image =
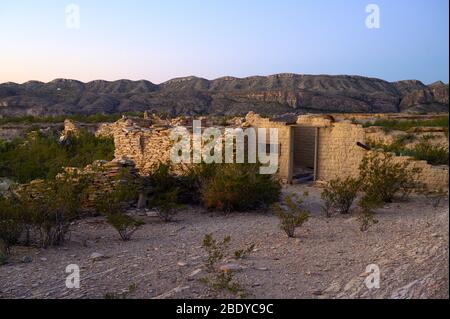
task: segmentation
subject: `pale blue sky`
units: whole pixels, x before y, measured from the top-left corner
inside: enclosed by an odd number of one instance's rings
[[[0,0],[0,82],[36,80],[47,81],[57,78],[73,78],[85,81],[96,79],[116,80],[121,78],[144,79],[159,83],[174,77],[194,75],[211,79],[227,75],[240,77],[287,72],[313,74],[352,74],[383,78],[387,80],[418,79],[426,83],[438,80],[449,82],[449,5],[447,0],[208,0],[123,0]],[[65,28],[65,6],[71,3],[79,4],[81,12],[81,28],[77,30]],[[371,3],[379,5],[381,12],[381,29],[367,29],[365,6]]]

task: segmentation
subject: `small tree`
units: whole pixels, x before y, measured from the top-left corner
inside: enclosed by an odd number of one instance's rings
[[[302,226],[309,218],[309,211],[305,209],[301,208],[304,198],[308,196],[306,192],[301,199],[292,194],[287,196],[284,199],[285,207],[279,204],[275,204],[271,207],[275,215],[279,218],[280,222],[280,228],[285,231],[289,238],[293,238],[295,234],[295,229]]]
[[[360,181],[361,180],[349,177],[344,180],[342,180],[339,178],[330,181],[322,193],[321,197],[324,202],[322,208],[325,212],[328,218],[332,215],[332,210],[336,210],[342,214],[348,214],[360,188]]]

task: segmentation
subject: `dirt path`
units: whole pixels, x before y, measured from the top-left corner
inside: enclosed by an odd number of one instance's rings
[[[206,212],[200,209],[187,209],[179,214],[175,223],[165,224],[153,217],[144,217],[147,224],[137,232],[131,242],[120,242],[117,234],[100,218],[93,218],[77,222],[73,227],[71,238],[63,247],[41,250],[30,248],[14,248],[12,262],[0,268],[0,298],[103,298],[106,293],[119,293],[134,283],[138,288],[128,296],[134,298],[203,298],[211,296],[198,279],[204,275],[203,267],[204,253],[200,245],[205,233],[213,233],[217,239],[228,235],[232,236],[232,247],[237,249],[253,243],[257,246],[249,258],[236,262],[244,268],[236,273],[237,280],[246,288],[251,298],[448,298],[449,211],[447,199],[439,208],[435,208],[424,198],[413,198],[411,202],[389,204],[377,214],[379,222],[366,233],[360,233],[356,215],[327,218],[321,215],[318,199],[321,190],[296,186],[288,189],[300,192],[307,189],[311,195],[307,203],[311,210],[313,217],[297,232],[298,238],[289,239],[278,228],[278,220],[269,213],[236,213],[226,216]],[[65,267],[70,264],[78,264],[81,269],[81,289],[67,289],[65,285]],[[370,290],[364,285],[366,267],[373,263],[379,267],[381,275],[380,288]],[[106,257],[95,261],[89,258],[95,252]],[[32,262],[23,262],[24,255],[32,258]]]

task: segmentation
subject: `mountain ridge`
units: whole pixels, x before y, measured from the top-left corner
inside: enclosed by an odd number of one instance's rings
[[[148,110],[167,113],[172,115],[221,114],[243,114],[249,111],[273,114],[312,112],[378,113],[401,112],[448,112],[448,85],[438,81],[428,85],[416,80],[408,80],[389,82],[381,79],[354,75],[314,75],[287,73],[281,73],[267,76],[253,76],[241,78],[226,76],[211,80],[194,76],[176,78],[157,84],[144,80],[132,80],[122,79],[114,81],[98,80],[83,82],[76,80],[59,78],[46,83],[38,81],[30,81],[20,84],[9,82],[0,84],[0,116],[38,115],[42,116],[70,114],[118,113],[123,112]]]

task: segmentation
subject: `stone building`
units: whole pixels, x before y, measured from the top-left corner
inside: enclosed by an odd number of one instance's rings
[[[266,119],[249,112],[247,116],[247,122],[254,127],[279,127],[280,157],[279,177],[289,182],[309,180],[318,181],[328,181],[338,177],[343,178],[350,176],[358,176],[360,163],[369,150],[366,145],[366,131],[362,125],[346,121],[336,122],[332,116],[322,115],[305,115],[290,119],[276,119],[272,120]],[[406,156],[395,156],[394,160],[400,162],[411,161],[411,167],[421,169],[420,180],[432,189],[447,188],[449,181],[449,171],[448,166],[433,166],[424,161],[418,161]]]
[[[322,115],[310,115],[294,116],[276,119],[267,119],[251,112],[244,118],[229,123],[235,127],[274,128],[278,128],[279,154],[279,164],[278,175],[284,182],[291,183],[309,181],[328,181],[337,177],[358,176],[360,162],[368,151],[366,145],[366,131],[362,126],[347,120],[336,121],[332,116]],[[171,129],[178,125],[192,127],[192,118],[181,118],[164,121],[156,117],[148,117],[144,119],[124,118],[112,124],[105,124],[96,132],[101,135],[109,135],[114,137],[116,159],[126,158],[133,161],[141,174],[149,174],[162,162],[170,162],[170,151],[174,143],[171,139]],[[413,161],[413,166],[421,168],[422,172],[420,179],[431,188],[448,188],[448,166],[432,166],[423,161]],[[174,171],[179,173],[185,171],[189,165],[183,164],[178,164],[173,167]],[[410,161],[410,157],[394,157],[398,161]],[[204,128],[214,124],[205,123]]]

